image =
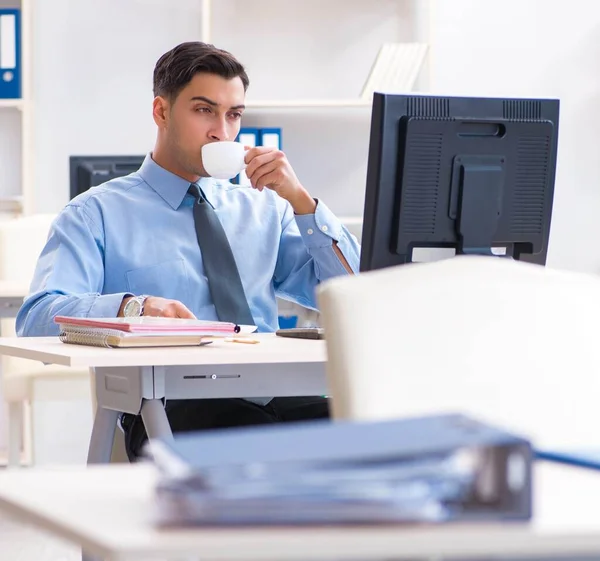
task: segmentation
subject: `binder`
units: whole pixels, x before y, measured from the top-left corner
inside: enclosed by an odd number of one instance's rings
[[[255,147],[260,145],[259,138],[259,130],[255,128],[241,128],[236,140],[246,146]],[[234,178],[233,183],[235,183],[244,186],[249,186],[250,182],[244,170],[239,175]]]
[[[20,10],[12,9],[0,9],[0,98],[6,98],[15,99],[21,97],[21,42],[20,19]]]
[[[532,511],[532,445],[527,439],[462,415],[449,414],[391,420],[358,422],[320,420],[301,423],[226,429],[176,435],[174,441],[156,440],[149,442],[144,451],[154,462],[161,474],[156,490],[159,523],[163,525],[365,523],[485,521],[496,520],[528,520]]]
[[[281,128],[261,128],[260,131],[260,145],[263,146],[273,147],[280,150],[282,149]]]

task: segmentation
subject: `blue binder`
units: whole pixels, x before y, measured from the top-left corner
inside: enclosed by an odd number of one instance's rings
[[[175,436],[174,440],[153,440],[145,449],[163,475],[156,490],[160,506],[177,505],[172,518],[166,517],[163,523],[298,523],[383,522],[430,519],[425,512],[432,506],[434,521],[528,519],[531,515],[531,443],[524,438],[464,416],[451,414],[368,422],[322,420],[196,432]],[[381,494],[382,485],[395,491]],[[418,489],[428,490],[423,496]]]
[[[15,99],[21,97],[21,41],[20,10],[12,9],[0,9],[0,98],[8,98]]]
[[[260,131],[260,146],[267,146],[276,148],[281,150],[282,148],[281,128],[261,128]]]
[[[243,145],[253,147],[260,146],[260,138],[259,129],[255,128],[241,128],[235,141],[242,143]],[[247,177],[244,171],[243,171],[231,181],[232,183],[249,186],[250,182]]]

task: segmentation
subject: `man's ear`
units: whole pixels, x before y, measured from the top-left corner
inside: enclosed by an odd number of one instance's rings
[[[153,101],[153,118],[156,124],[160,128],[164,128],[167,126],[168,122],[169,111],[170,109],[168,100],[161,96],[156,96]]]

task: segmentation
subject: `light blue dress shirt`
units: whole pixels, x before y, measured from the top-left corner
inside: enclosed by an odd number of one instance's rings
[[[46,244],[39,259],[29,294],[17,316],[17,331],[20,336],[46,336],[59,334],[53,319],[58,315],[86,317],[116,317],[124,296],[145,294],[182,301],[199,319],[216,320],[217,316],[211,297],[196,236],[192,210],[193,198],[187,194],[190,183],[162,168],[148,155],[137,172],[93,188],[73,199],[54,221]],[[356,240],[320,200],[314,214],[295,216],[290,204],[268,188],[262,192],[209,178],[203,178],[198,183],[218,214],[229,239],[254,320],[260,331],[269,332],[278,329],[277,296],[316,309],[315,288],[320,281],[348,273],[332,247],[334,239],[353,271],[358,272],[360,248]]]

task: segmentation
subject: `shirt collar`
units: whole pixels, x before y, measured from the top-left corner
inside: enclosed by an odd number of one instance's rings
[[[156,163],[152,158],[150,152],[145,158],[138,172],[145,182],[175,210],[179,208],[185,197],[191,184],[189,181],[165,169]],[[195,183],[200,186],[207,200],[214,206],[213,185],[213,180],[210,178],[201,178]]]

